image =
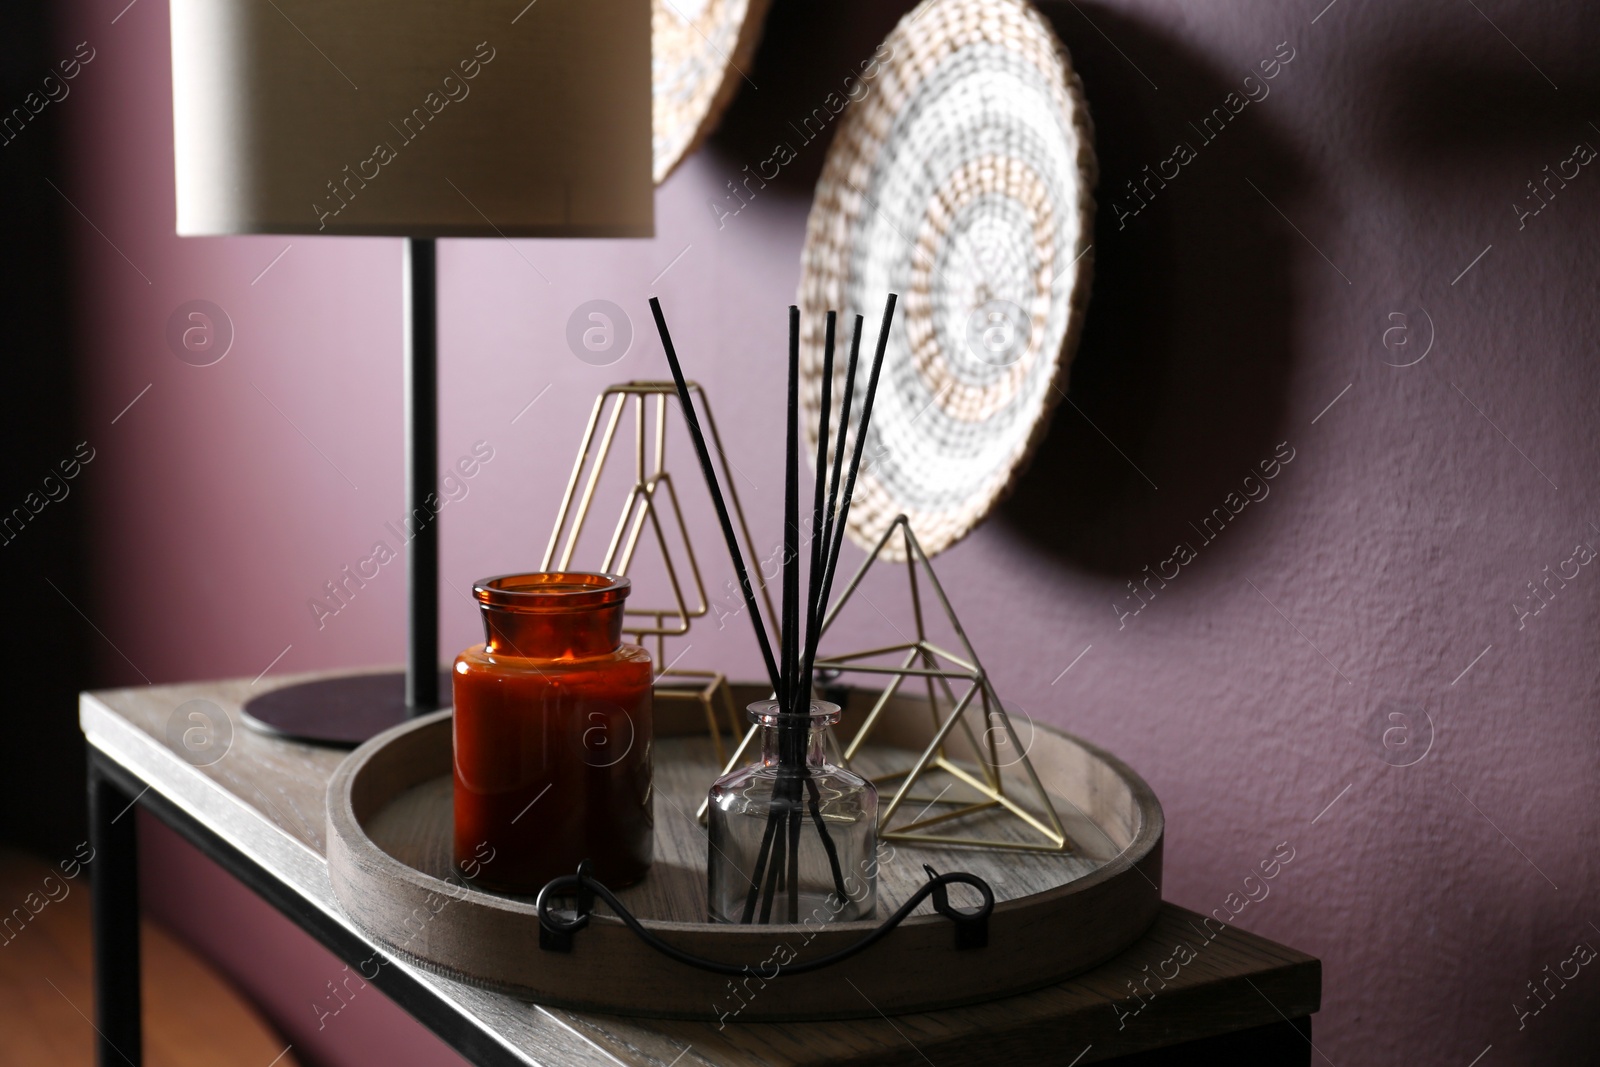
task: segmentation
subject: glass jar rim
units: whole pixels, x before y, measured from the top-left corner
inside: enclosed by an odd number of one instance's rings
[[[766,726],[776,725],[791,717],[781,710],[780,702],[774,698],[753,702],[747,706],[747,713],[753,722]],[[841,710],[839,705],[821,700],[811,700],[808,712],[795,715],[794,718],[802,718],[808,720],[812,726],[837,724],[840,720]]]
[[[557,571],[516,573],[482,579],[474,583],[473,592],[475,599],[484,607],[523,612],[556,612],[590,610],[622,602],[630,594],[631,580],[625,576],[598,572]]]

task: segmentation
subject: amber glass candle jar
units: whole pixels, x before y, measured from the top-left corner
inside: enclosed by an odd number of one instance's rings
[[[454,662],[454,847],[457,866],[476,885],[499,892],[533,894],[554,877],[573,873],[584,858],[592,862],[595,877],[615,888],[642,879],[652,861],[652,664],[644,648],[621,643],[621,626],[630,583],[626,577],[585,573],[533,573],[485,579],[474,586],[486,629],[486,642],[463,651]]]

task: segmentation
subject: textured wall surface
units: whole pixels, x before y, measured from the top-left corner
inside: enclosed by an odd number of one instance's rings
[[[1119,0],[1047,6],[1086,83],[1102,161],[1095,296],[1071,394],[1033,467],[998,516],[936,564],[1006,699],[1116,751],[1148,779],[1166,806],[1168,898],[1205,912],[1238,904],[1242,876],[1285,841],[1296,859],[1237,922],[1322,957],[1326,977],[1316,1045],[1331,1063],[1458,1065],[1589,1063],[1600,1040],[1600,972],[1539,987],[1584,941],[1600,947],[1596,873],[1600,588],[1596,360],[1600,172],[1574,146],[1599,144],[1594,7],[1513,0]],[[98,49],[67,101],[76,167],[65,190],[84,217],[76,242],[88,438],[99,452],[87,482],[96,569],[80,646],[123,684],[397,662],[403,651],[404,572],[391,564],[321,626],[307,604],[401,515],[400,243],[391,239],[175,238],[166,8],[159,0],[72,0],[62,41]],[[467,590],[473,578],[537,564],[578,434],[596,390],[613,380],[666,374],[644,302],[658,293],[748,478],[739,488],[766,544],[778,536],[782,342],[820,141],[736,214],[708,206],[891,27],[901,5],[783,2],[725,129],[657,194],[657,238],[643,242],[454,241],[441,244],[441,461],[488,441],[494,456],[443,511],[445,647],[479,639]],[[362,1043],[318,1033],[315,1005],[337,966],[169,843],[146,871],[148,905],[193,937],[271,1010],[298,1048],[329,1063],[375,1062],[371,1041],[391,1043],[390,1063],[437,1062],[376,993],[328,1026],[369,1026]],[[178,361],[163,338],[168,315],[191,298],[223,306],[237,335],[225,360],[202,369]],[[563,339],[569,313],[591,298],[625,307],[638,331],[626,356],[607,368],[577,360]],[[759,662],[746,629],[698,631],[686,658],[753,675]],[[1274,78],[1214,140],[1193,128],[1268,58],[1290,56]],[[726,575],[692,466],[682,480],[716,582]],[[1195,154],[1163,188],[1128,190],[1182,143]],[[1166,565],[1181,541],[1195,554],[1166,585],[1129,586]],[[840,640],[874,640],[885,624],[870,612],[847,621]],[[1276,456],[1276,475],[1241,505],[1247,474]],[[1238,511],[1212,539],[1199,532],[1215,507]],[[878,583],[871,593],[890,615],[899,584]]]

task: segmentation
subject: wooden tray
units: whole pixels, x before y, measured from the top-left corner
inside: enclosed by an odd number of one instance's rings
[[[601,904],[570,954],[541,950],[533,900],[489,894],[463,885],[452,875],[451,720],[447,710],[386,731],[350,754],[330,780],[327,802],[329,870],[335,894],[352,920],[375,940],[429,970],[545,1003],[637,1015],[747,1021],[842,1018],[922,1011],[992,999],[1055,983],[1103,962],[1139,938],[1154,922],[1159,907],[1163,813],[1149,787],[1117,758],[1070,735],[1036,725],[1028,753],[1075,846],[1069,855],[896,844],[880,865],[877,920],[830,925],[813,934],[793,926],[736,926],[706,923],[705,834],[693,814],[718,772],[708,737],[694,734],[692,721],[657,720],[655,737],[656,861],[646,880],[618,894],[651,931],[695,954],[751,967],[752,977],[735,981],[671,961],[646,946]],[[997,896],[986,948],[957,951],[951,924],[925,904],[882,942],[843,963],[813,973],[767,979],[781,945],[801,961],[838,950],[873,928],[924,883],[923,863],[942,873],[963,869],[987,879]],[[907,769],[932,733],[926,702],[897,696],[855,765],[868,772]],[[870,698],[858,690],[847,703],[843,732],[853,729]],[[991,838],[1005,832],[998,822],[973,828]],[[952,902],[966,907],[965,890],[952,890]]]

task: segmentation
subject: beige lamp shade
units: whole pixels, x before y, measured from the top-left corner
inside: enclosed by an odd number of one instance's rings
[[[171,0],[177,213],[179,235],[273,233],[411,236],[645,237],[652,236],[651,0],[421,0]]]

